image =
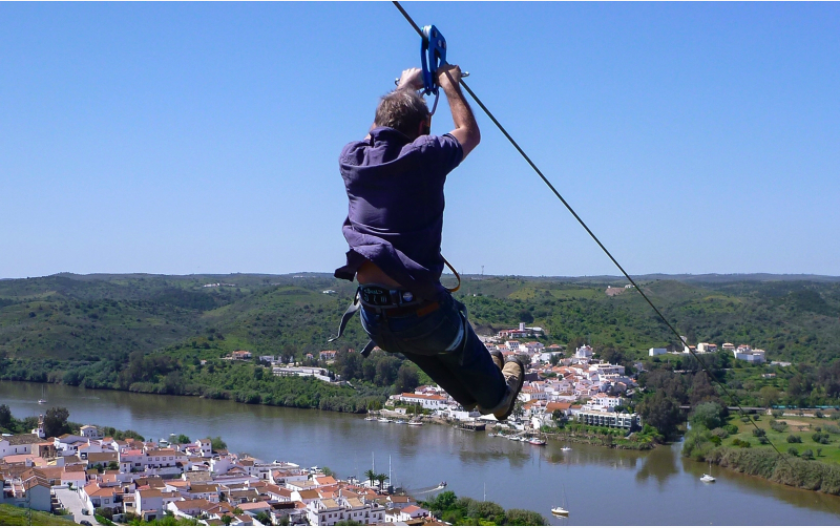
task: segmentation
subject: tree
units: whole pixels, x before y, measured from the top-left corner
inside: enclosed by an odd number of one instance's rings
[[[44,428],[46,437],[57,437],[71,432],[69,424],[68,425],[69,411],[63,407],[54,407],[47,410],[44,419]]]
[[[705,371],[700,371],[693,377],[692,381],[691,396],[690,401],[691,405],[696,405],[701,402],[713,400],[717,399],[717,394],[714,388],[711,384]]]
[[[232,518],[228,515],[226,514],[222,516],[221,520],[225,526],[229,526],[231,524],[232,520]]]
[[[213,451],[217,451],[227,449],[227,444],[218,436],[211,438],[211,447]]]
[[[702,426],[710,430],[714,429],[723,425],[723,407],[716,402],[704,402],[696,406],[690,418],[690,423],[694,426]]]
[[[379,359],[376,364],[374,382],[376,385],[384,387],[393,384],[397,376],[399,360],[393,357],[387,356]]]
[[[649,424],[654,427],[662,434],[667,437],[671,437],[677,432],[677,427],[681,421],[681,413],[678,401],[673,398],[667,396],[663,390],[658,390],[655,394],[642,401],[637,408],[640,415],[644,423]]]
[[[778,401],[779,393],[778,389],[772,386],[765,386],[760,389],[759,394],[763,404],[766,407],[770,407]]]
[[[190,438],[186,435],[182,434],[179,434],[176,440],[176,443],[183,444],[187,444],[191,442]]]
[[[412,363],[404,362],[398,370],[395,385],[395,393],[412,392],[419,384],[419,373]]]
[[[331,470],[328,466],[324,466],[322,470],[322,472],[325,476],[329,477],[333,477],[335,476],[335,472]]]
[[[0,406],[0,426],[5,427],[9,427],[12,422],[12,415],[10,409],[5,403]]]
[[[379,487],[381,490],[384,484],[384,483],[387,479],[387,475],[383,473],[375,475],[375,479],[378,483],[379,481]]]
[[[536,512],[528,510],[518,509],[511,509],[506,512],[506,525],[531,526],[547,526],[549,523],[543,516]]]

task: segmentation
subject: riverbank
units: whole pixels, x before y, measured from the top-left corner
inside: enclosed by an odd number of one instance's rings
[[[840,465],[823,463],[818,461],[807,461],[796,457],[781,455],[766,449],[749,449],[724,447],[720,446],[714,449],[702,458],[706,461],[748,475],[760,477],[769,481],[806,490],[822,492],[833,495],[840,495]]]
[[[546,428],[542,431],[527,428],[523,430],[516,430],[504,424],[496,423],[486,423],[483,432],[497,434],[501,433],[545,438],[562,442],[600,446],[616,449],[643,451],[654,449],[658,444],[647,438],[637,439],[636,437],[629,439],[622,436],[625,432],[616,430],[614,435],[609,433],[605,434],[591,432],[583,425],[580,430],[574,429],[577,425],[561,430],[553,430]],[[460,427],[464,422],[428,415],[424,415],[419,419],[425,423],[456,427]],[[398,412],[382,409],[379,413],[387,418],[394,419],[409,419],[406,415]]]

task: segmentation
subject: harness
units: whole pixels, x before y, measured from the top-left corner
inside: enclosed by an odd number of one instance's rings
[[[329,338],[327,342],[333,342],[341,338],[348,322],[362,307],[389,317],[399,317],[413,314],[422,317],[431,313],[440,308],[438,301],[429,301],[415,297],[413,293],[407,290],[390,288],[386,286],[376,285],[363,285],[358,287],[351,302],[341,317],[337,335]],[[460,276],[454,268],[446,259],[442,257],[445,263],[457,278],[458,282],[457,287],[445,289],[452,294],[460,289],[461,282]],[[360,353],[364,357],[368,357],[376,343],[370,339]]]

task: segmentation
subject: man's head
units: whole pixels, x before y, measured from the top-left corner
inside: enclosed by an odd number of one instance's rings
[[[393,128],[401,132],[413,140],[421,135],[429,133],[430,117],[424,98],[412,89],[398,89],[382,97],[377,108],[374,122],[376,126],[380,126]]]

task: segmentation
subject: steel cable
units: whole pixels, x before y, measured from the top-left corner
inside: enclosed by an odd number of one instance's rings
[[[723,392],[738,409],[742,416],[746,416],[755,429],[763,431],[743,409],[739,401],[713,373],[695,352],[691,351],[686,341],[620,264],[571,206],[563,197],[537,166],[472,90],[462,78],[460,83],[473,99],[548,187],[615,265],[676,337],[679,341],[698,363],[710,379],[718,385]],[[391,0],[394,5],[422,39],[422,30],[414,21],[397,0]],[[776,452],[793,469],[789,462],[765,433],[765,437]]]

